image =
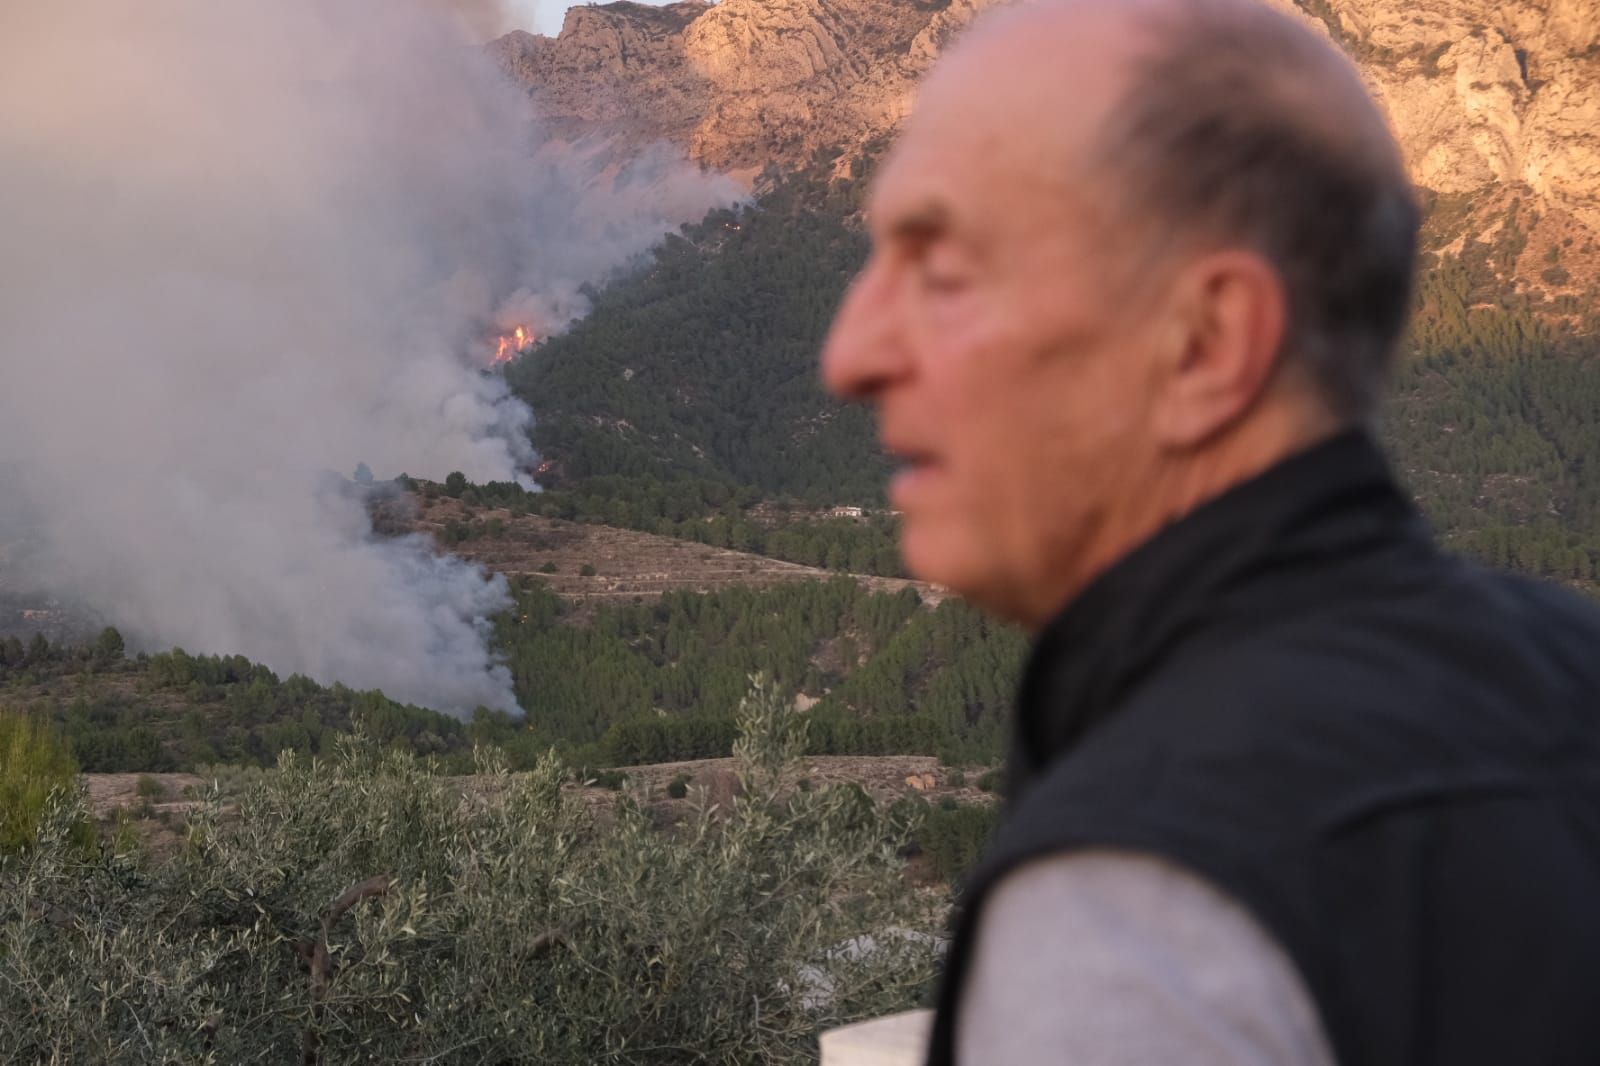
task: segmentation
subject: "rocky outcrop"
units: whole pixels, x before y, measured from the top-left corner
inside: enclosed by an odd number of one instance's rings
[[[541,120],[559,132],[578,134],[599,130],[637,140],[664,138],[686,143],[708,102],[706,90],[685,64],[683,33],[711,5],[690,0],[664,7],[624,2],[601,7],[579,6],[569,10],[560,36],[553,39],[518,31],[492,42],[489,47],[501,64],[532,93]]]
[[[662,137],[683,145],[695,159],[717,170],[755,172],[769,163],[794,164],[809,158],[815,148],[853,145],[894,127],[909,109],[919,54],[923,67],[938,53],[928,37],[932,18],[952,6],[940,0],[732,0],[714,5],[689,0],[658,8],[628,2],[571,8],[557,39],[515,32],[490,45],[499,60],[530,92],[542,120],[560,133],[581,133],[599,129],[632,137]]]
[[[978,12],[1000,0],[723,0],[716,4],[687,0],[663,8],[624,2],[572,8],[557,39],[515,33],[491,45],[506,68],[528,89],[541,116],[558,131],[576,134],[601,129],[631,139],[669,139],[709,167],[750,176],[770,163],[791,167],[809,160],[818,149],[849,150],[893,130],[909,111],[918,79]],[[1502,207],[1506,188],[1529,201],[1523,219],[1543,218],[1558,229],[1600,234],[1600,0],[1274,0],[1328,33],[1352,54],[1389,113],[1420,184],[1448,197],[1471,197],[1493,188]],[[1490,226],[1480,209],[1462,214],[1464,226]]]
[[[1446,194],[1468,194],[1491,184],[1524,184],[1549,207],[1570,212],[1590,229],[1600,231],[1600,0],[1554,0],[1487,3],[1477,0],[1428,0],[1400,5],[1388,0],[1340,0],[1335,6],[1341,39],[1350,47],[1395,124],[1419,184]]]

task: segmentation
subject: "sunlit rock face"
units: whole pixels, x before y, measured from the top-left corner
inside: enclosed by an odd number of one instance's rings
[[[1600,1],[1558,0],[1488,3],[1477,0],[1428,0],[1398,5],[1390,0],[1340,0],[1334,5],[1344,36],[1357,42],[1352,49],[1392,118],[1420,184],[1444,193],[1469,193],[1492,183],[1525,183],[1546,206],[1569,212],[1591,229],[1600,229]]]
[[[977,5],[909,2],[905,0],[730,0],[711,6],[692,1],[657,8],[628,3],[572,8],[557,39],[514,33],[492,44],[507,69],[528,87],[547,125],[570,133],[621,129],[638,138],[665,137],[684,145],[696,159],[717,170],[754,171],[771,162],[793,165],[805,161],[817,147],[850,146],[894,127],[907,111],[916,77],[932,60],[946,37],[938,26],[963,24]]]
[[[666,138],[707,166],[750,179],[768,164],[793,168],[811,161],[819,149],[849,154],[895,129],[911,107],[917,81],[975,15],[998,0],[726,0],[711,4],[691,0],[663,7],[624,3],[573,8],[556,39],[513,33],[491,46],[549,123],[572,136],[604,128],[641,142]],[[1548,231],[1544,244],[1577,235],[1577,250],[1600,234],[1600,0],[1273,0],[1337,40],[1356,60],[1393,122],[1419,184],[1440,194],[1473,201],[1457,220],[1455,238],[1494,237],[1510,198],[1522,200],[1522,226]],[[1538,271],[1518,263],[1515,280],[1538,283]]]

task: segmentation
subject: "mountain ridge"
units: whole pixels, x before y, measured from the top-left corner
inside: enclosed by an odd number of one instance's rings
[[[893,131],[910,111],[917,82],[974,16],[1000,0],[689,0],[657,8],[625,2],[573,7],[556,38],[513,32],[489,45],[494,58],[526,91],[542,122],[560,136],[604,135],[640,144],[667,139],[707,168],[727,172],[751,184],[766,166],[796,170],[828,152],[844,167]],[[1340,44],[1358,64],[1370,88],[1389,114],[1417,184],[1459,210],[1445,250],[1462,255],[1468,242],[1504,244],[1504,217],[1513,200],[1523,209],[1516,228],[1522,244],[1498,272],[1507,282],[1551,296],[1582,294],[1600,259],[1600,0],[1420,0],[1400,6],[1388,0],[1273,0]],[[1577,258],[1558,277],[1543,260],[1558,246]]]

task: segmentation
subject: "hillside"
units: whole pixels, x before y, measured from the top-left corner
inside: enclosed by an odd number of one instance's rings
[[[572,480],[608,474],[660,478],[698,476],[756,488],[764,496],[787,494],[829,503],[876,503],[889,467],[871,443],[873,427],[867,410],[837,404],[822,394],[815,361],[834,306],[867,252],[864,235],[850,222],[862,182],[833,182],[820,166],[787,177],[748,210],[718,213],[657,247],[646,266],[598,293],[591,316],[517,360],[506,377],[540,416],[533,433],[536,446],[555,462],[557,477]]]
[[[655,9],[623,4],[574,8],[557,39],[512,35],[493,46],[544,116],[570,136],[610,128],[612,137],[673,138],[706,165],[761,173],[756,201],[669,238],[638,271],[601,291],[589,319],[535,349],[509,370],[509,381],[540,414],[534,440],[552,467],[546,484],[574,491],[611,475],[662,485],[699,477],[768,497],[790,495],[815,505],[881,506],[885,468],[865,412],[833,403],[817,386],[815,358],[833,308],[867,250],[857,219],[865,182],[927,65],[984,2],[906,4],[872,0],[725,1]],[[1600,312],[1600,7],[1594,0],[1428,0],[1403,7],[1374,0],[1304,0],[1296,10],[1352,53],[1395,122],[1427,207],[1418,319],[1385,429],[1401,465],[1446,538],[1487,559],[1588,583],[1600,562],[1600,545],[1585,518],[1600,490],[1576,446],[1584,430],[1560,396],[1586,398]],[[614,523],[656,529],[643,513],[617,515]]]
[[[995,761],[1024,644],[1020,635],[952,599],[929,609],[912,585],[870,579],[786,580],[760,588],[726,580],[721,586],[590,597],[580,590],[564,599],[545,584],[557,575],[533,572],[516,577],[514,607],[496,618],[493,648],[511,672],[525,720],[481,708],[467,721],[301,676],[282,677],[239,656],[195,656],[180,650],[126,658],[115,629],[86,646],[0,639],[0,711],[32,712],[57,723],[82,768],[96,773],[189,770],[216,762],[268,765],[285,749],[327,755],[339,736],[357,729],[384,744],[439,758],[457,773],[470,768],[475,744],[501,746],[517,767],[529,766],[554,746],[578,766],[626,765],[727,755],[735,733],[735,716],[754,675],[765,675],[809,721],[809,750],[815,754],[921,754],[969,762]],[[570,531],[603,543],[608,531],[592,527]],[[605,578],[579,575],[578,582],[604,583]]]
[[[583,609],[571,619],[586,618],[602,603],[628,604],[652,601],[672,592],[704,593],[732,587],[766,587],[794,581],[825,581],[839,576],[835,571],[676,538],[598,524],[567,521],[501,508],[475,508],[449,497],[422,498],[407,529],[431,534],[459,555],[513,579],[532,578],[565,601]],[[866,590],[893,594],[909,589],[927,606],[936,606],[948,595],[943,589],[921,582],[869,575],[852,575]]]
[[[511,669],[527,723],[483,712],[467,724],[369,694],[277,676],[246,660],[169,654],[121,662],[70,633],[61,606],[1,588],[0,650],[0,707],[36,708],[61,722],[86,766],[107,770],[180,769],[218,760],[267,763],[282,749],[319,751],[356,726],[402,747],[460,761],[477,741],[505,745],[524,764],[553,744],[590,766],[724,755],[749,674],[767,672],[813,720],[816,753],[913,753],[979,761],[997,756],[1023,640],[897,572],[893,516],[882,511],[883,461],[866,411],[834,404],[817,385],[815,357],[832,311],[867,248],[857,220],[866,179],[901,111],[890,105],[975,5],[854,0],[726,0],[718,5],[576,7],[558,40],[511,37],[496,45],[564,134],[677,139],[706,163],[762,171],[755,200],[672,234],[635,269],[594,294],[592,314],[507,367],[507,381],[536,410],[544,494],[505,485],[421,485],[418,510],[379,518],[382,533],[427,532],[447,549],[511,577],[518,602],[496,622],[495,649]],[[1600,476],[1596,475],[1600,298],[1592,198],[1600,179],[1593,169],[1594,2],[1511,3],[1480,24],[1472,4],[1426,0],[1397,17],[1364,0],[1308,3],[1318,22],[1350,48],[1394,111],[1421,180],[1432,181],[1417,320],[1382,429],[1403,474],[1446,542],[1486,561],[1593,589],[1600,586]],[[865,509],[865,517],[827,518],[839,504]],[[771,107],[771,129],[739,117]]]
[[[716,215],[657,249],[649,265],[601,292],[591,317],[524,356],[508,372],[509,381],[541,413],[534,439],[553,465],[551,485],[570,495],[604,483],[607,473],[630,476],[607,491],[651,479],[670,497],[677,478],[705,477],[755,496],[793,494],[827,504],[880,505],[885,466],[864,410],[840,406],[823,393],[816,379],[816,353],[833,307],[865,245],[848,214],[863,182],[813,168],[782,179],[769,194],[738,214]],[[1600,408],[1599,305],[1575,300],[1537,301],[1507,290],[1495,272],[1510,260],[1482,245],[1453,252],[1447,208],[1437,205],[1424,230],[1424,270],[1412,333],[1382,428],[1401,469],[1447,542],[1491,562],[1590,586],[1600,575],[1600,480],[1589,458],[1596,448],[1592,412]],[[645,525],[651,508],[622,509],[610,520]],[[1502,228],[1526,242],[1518,211],[1508,209]]]
[[[854,158],[895,128],[911,107],[916,82],[959,31],[994,0],[728,0],[714,5],[691,1],[659,8],[627,2],[571,8],[556,39],[514,32],[491,45],[496,58],[526,88],[542,120],[567,137],[596,133],[637,144],[668,138],[706,166],[752,178],[771,164],[790,171],[806,166],[819,150]],[[1600,234],[1600,4],[1593,0],[1416,0],[1275,0],[1335,39],[1354,57],[1394,123],[1418,184],[1460,207],[1447,239],[1494,241],[1507,203],[1520,202],[1530,226],[1529,255],[1516,257],[1508,281],[1555,295],[1581,290],[1571,279],[1594,274],[1594,238]],[[1565,283],[1545,279],[1544,247],[1572,237],[1589,267],[1569,264]]]

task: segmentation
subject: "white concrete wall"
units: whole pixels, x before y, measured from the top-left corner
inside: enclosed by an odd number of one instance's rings
[[[932,1018],[932,1011],[920,1010],[867,1021],[827,1032],[821,1035],[821,1066],[923,1066]]]

